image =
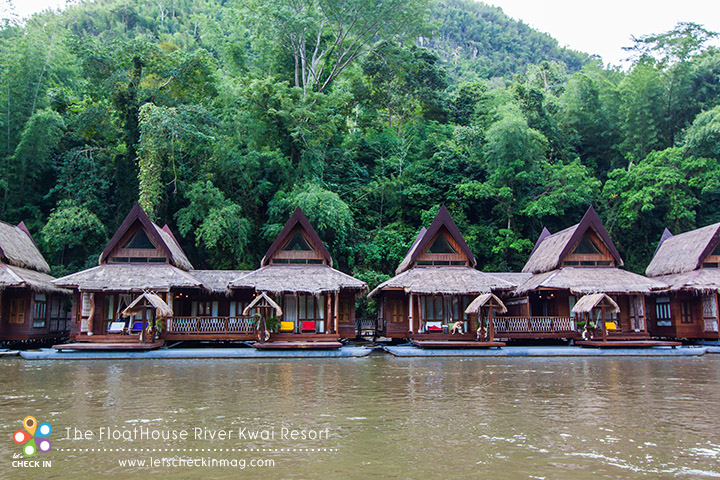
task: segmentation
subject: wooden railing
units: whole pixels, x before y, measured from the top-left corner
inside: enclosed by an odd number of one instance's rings
[[[171,334],[255,334],[255,326],[251,321],[252,317],[237,316],[235,317],[168,317],[166,331]]]
[[[496,317],[492,320],[495,333],[546,333],[577,332],[577,327],[574,317],[542,316],[544,317]]]

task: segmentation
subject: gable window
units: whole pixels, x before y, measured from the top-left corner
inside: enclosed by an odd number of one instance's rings
[[[286,251],[314,251],[314,249],[307,240],[300,230],[296,230],[294,234],[291,238],[285,245],[282,249]]]
[[[132,237],[123,245],[122,249],[154,249],[156,248],[143,229],[138,229]]]
[[[457,252],[449,242],[445,235],[441,234],[437,238],[430,247],[427,251],[427,253],[434,254],[457,254]]]
[[[577,246],[573,252],[573,254],[585,255],[594,254],[601,254],[601,252],[595,244],[588,236],[584,236],[580,241]]]
[[[657,326],[662,327],[667,327],[672,326],[671,316],[670,301],[669,297],[656,297],[656,314]]]

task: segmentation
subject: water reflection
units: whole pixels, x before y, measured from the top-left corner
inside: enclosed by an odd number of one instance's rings
[[[237,457],[274,459],[275,468],[243,470],[243,478],[422,478],[571,479],[610,478],[694,478],[719,476],[720,437],[715,415],[720,405],[720,357],[672,358],[401,359],[379,356],[363,359],[237,361],[223,360],[30,362],[11,358],[1,359],[0,424],[9,441],[0,442],[0,477],[22,478],[27,471],[12,470],[9,459],[18,449],[8,439],[25,414],[53,423],[53,468],[42,474],[49,478],[101,476],[136,479],[154,471],[169,479],[206,476],[209,471],[189,468],[129,469],[118,465],[118,458],[145,458],[145,453],[59,451],[74,448],[205,449],[247,447],[274,451],[202,453],[223,458]],[[331,429],[330,441],[272,440],[214,442],[209,440],[104,442],[62,440],[66,427],[128,429],[138,426],[156,429],[228,428],[289,429]],[[213,478],[238,478],[238,469],[220,468],[212,471]],[[177,456],[186,454],[157,452],[154,456]],[[299,450],[319,448],[338,449],[324,452]]]

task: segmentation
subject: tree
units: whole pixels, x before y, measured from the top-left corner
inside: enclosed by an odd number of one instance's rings
[[[653,247],[665,227],[677,232],[682,232],[696,227],[697,212],[702,206],[715,203],[720,182],[720,167],[718,160],[684,156],[681,148],[669,148],[662,151],[654,151],[641,161],[628,167],[612,170],[603,188],[602,194],[609,207],[607,228],[618,239],[618,243],[630,253],[628,261],[630,268],[640,270],[649,262]]]
[[[294,85],[302,89],[303,95],[313,92],[323,93],[344,70],[360,57],[376,50],[389,41],[400,41],[413,39],[423,30],[428,4],[427,0],[391,0],[384,2],[369,0],[280,0],[272,2],[257,0],[250,5],[258,17],[261,33],[279,41],[281,48],[291,55],[293,61]]]
[[[709,40],[715,38],[718,34],[704,28],[700,25],[692,22],[679,22],[672,30],[659,34],[644,35],[639,37],[631,36],[635,45],[623,48],[633,53],[638,60],[644,57],[652,57],[658,60],[662,65],[667,65],[688,60],[692,56],[698,54]]]
[[[96,215],[87,209],[76,204],[71,200],[63,200],[50,215],[48,221],[41,231],[41,236],[45,251],[56,275],[60,275],[68,273],[97,264],[97,259],[106,240],[106,233],[105,228]]]
[[[684,134],[684,142],[683,149],[686,155],[710,158],[720,161],[720,105],[698,115],[690,127],[688,127]]]
[[[175,215],[180,233],[184,236],[192,235],[195,239],[195,245],[200,248],[202,262],[218,269],[232,269],[241,266],[249,267],[247,256],[251,233],[250,222],[243,217],[241,207],[227,199],[224,194],[209,181],[199,181],[190,185],[184,195],[190,204],[178,211]]]

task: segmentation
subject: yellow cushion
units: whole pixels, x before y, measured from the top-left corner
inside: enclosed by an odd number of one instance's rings
[[[616,323],[613,321],[606,321],[605,324],[606,330],[616,330],[618,329]]]
[[[280,330],[281,331],[291,331],[291,333],[294,329],[294,322],[290,321],[281,321]]]

